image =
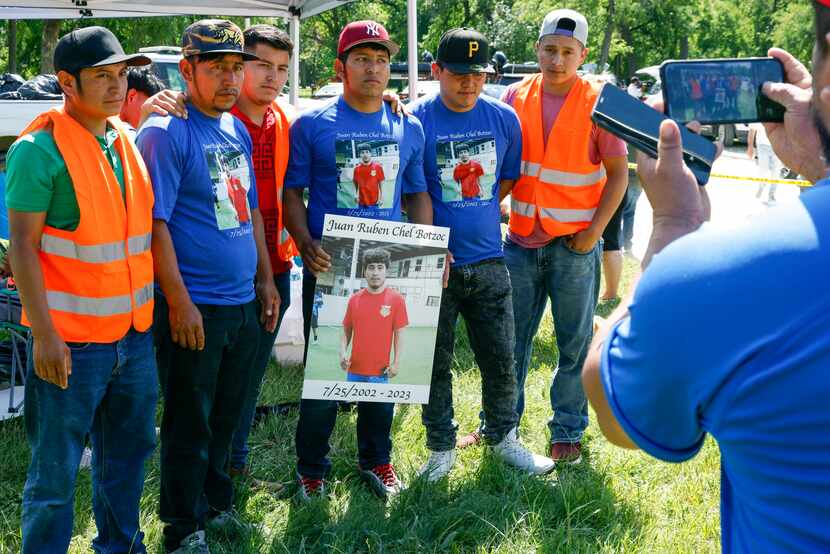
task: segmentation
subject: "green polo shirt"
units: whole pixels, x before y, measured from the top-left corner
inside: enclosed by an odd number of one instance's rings
[[[22,137],[12,145],[7,155],[6,182],[5,198],[7,207],[21,212],[46,212],[46,225],[64,230],[73,231],[79,226],[80,212],[74,187],[64,160],[49,129],[42,129]],[[114,171],[123,195],[124,189],[123,164],[114,145],[119,133],[113,128],[108,126],[106,137],[96,137],[104,154]]]

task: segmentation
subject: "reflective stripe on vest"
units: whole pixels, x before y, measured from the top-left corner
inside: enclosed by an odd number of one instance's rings
[[[542,169],[541,164],[523,161],[521,171],[522,175],[531,177],[535,177],[542,183],[561,186],[592,186],[602,179],[606,178],[606,171],[604,165],[601,165],[599,170],[588,174],[582,174],[551,169]]]
[[[88,315],[102,317],[130,313],[132,309],[132,302],[129,295],[122,295],[111,297],[85,297],[63,292],[47,290],[46,295],[48,307],[52,310],[57,310],[82,315]],[[133,293],[133,298],[137,308],[143,306],[153,299],[154,291],[154,284],[148,284]]]
[[[540,216],[547,217],[563,223],[579,222],[584,221],[591,221],[597,209],[574,209],[552,208],[539,208]],[[520,201],[513,198],[511,200],[511,211],[526,217],[534,217],[536,212],[536,205]]]
[[[47,290],[46,295],[47,302],[50,310],[56,310],[81,315],[86,315],[102,317],[129,313],[133,310],[130,295],[125,295],[110,297],[84,297],[62,292]]]
[[[41,240],[41,249],[44,253],[57,255],[63,257],[77,260],[88,263],[105,263],[117,261],[125,259],[124,242],[120,241],[97,245],[79,245],[70,240],[43,233]]]
[[[71,240],[44,233],[41,239],[41,249],[44,253],[56,255],[88,263],[108,263],[122,260],[126,258],[124,241],[120,241],[98,245],[79,245]],[[146,234],[128,238],[127,245],[130,256],[144,253],[150,249],[151,241],[151,232]]]
[[[130,237],[127,242],[129,256],[132,256],[140,254],[150,250],[152,237],[151,233],[145,233],[147,234]]]
[[[135,291],[133,295],[134,297],[135,304],[137,308],[142,306],[153,300],[154,296],[154,283],[150,283]]]

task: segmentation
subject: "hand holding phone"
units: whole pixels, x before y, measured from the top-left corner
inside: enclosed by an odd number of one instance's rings
[[[783,122],[784,108],[764,95],[761,89],[765,82],[784,82],[783,65],[773,57],[759,58],[706,59],[696,60],[670,60],[663,63],[660,68],[666,115],[679,122],[684,123],[695,120],[703,124],[770,122]]]

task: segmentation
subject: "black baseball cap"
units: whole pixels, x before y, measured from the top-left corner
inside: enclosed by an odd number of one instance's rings
[[[206,19],[195,22],[184,30],[182,37],[182,56],[188,57],[211,53],[238,54],[246,61],[259,59],[258,57],[244,50],[244,42],[242,30],[230,20]]]
[[[151,64],[151,60],[146,56],[139,54],[126,54],[117,38],[110,30],[100,26],[91,26],[75,30],[61,37],[56,46],[53,56],[53,61],[56,72],[62,70],[72,73],[81,69],[101,66],[125,62],[129,66],[139,66]]]
[[[439,42],[436,58],[436,62],[453,73],[460,74],[483,73],[495,73],[494,68],[490,65],[489,44],[484,35],[472,29],[466,28],[456,28],[445,32]]]

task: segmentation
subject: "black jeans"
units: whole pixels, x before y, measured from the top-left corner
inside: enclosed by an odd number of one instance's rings
[[[205,335],[205,348],[201,351],[184,349],[172,342],[168,316],[168,305],[163,296],[157,294],[154,322],[157,361],[164,402],[164,410],[161,429],[161,477],[160,518],[164,523],[165,548],[169,551],[175,549],[184,537],[204,527],[204,521],[209,509],[223,511],[232,508],[233,487],[225,468],[232,437],[240,416],[250,372],[256,356],[260,332],[255,300],[242,305],[225,306],[196,304],[202,315]]]
[[[331,463],[327,456],[330,450],[329,440],[335,426],[337,415],[337,401],[309,399],[302,399],[300,405],[300,414],[295,437],[298,460],[297,471],[305,477],[316,478],[325,478],[331,467]],[[394,403],[359,402],[357,406],[357,438],[359,466],[363,469],[367,469],[390,462],[392,444],[390,435],[394,412]],[[304,333],[307,353],[316,278],[304,272],[303,281],[303,303]]]
[[[513,367],[514,323],[510,278],[503,259],[492,259],[451,269],[447,288],[443,292],[440,310],[429,402],[422,410],[422,420],[426,430],[428,448],[433,451],[445,451],[455,449],[457,425],[453,419],[452,380],[451,368],[453,357],[456,325],[459,314],[464,318],[469,339],[482,378],[482,400],[484,420],[483,433],[488,444],[498,444],[518,422],[516,407],[517,392],[516,377]]]

